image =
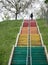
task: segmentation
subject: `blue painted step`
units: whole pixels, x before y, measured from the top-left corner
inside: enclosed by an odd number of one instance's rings
[[[11,65],[26,65],[26,61],[27,53],[27,47],[15,47],[13,57]]]
[[[48,63],[46,57],[44,50],[44,47],[32,47],[32,65],[48,65]]]

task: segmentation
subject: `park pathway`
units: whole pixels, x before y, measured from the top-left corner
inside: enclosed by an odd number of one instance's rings
[[[11,63],[11,65],[48,65],[48,64],[45,52],[44,47],[42,47],[42,44],[40,36],[38,30],[36,23],[36,21],[34,20],[24,20],[23,26],[21,30],[21,33],[20,33],[17,45],[18,46],[14,48],[14,51]]]

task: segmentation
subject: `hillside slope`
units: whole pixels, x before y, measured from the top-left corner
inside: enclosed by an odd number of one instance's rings
[[[0,22],[0,65],[7,65],[8,63],[9,58],[13,44],[15,44],[16,39],[18,32],[19,32],[22,21],[23,20],[19,20],[15,21],[17,20],[13,20],[11,21],[6,21]]]
[[[40,32],[41,32],[44,43],[46,46],[48,51],[48,26],[46,25],[46,21],[42,19],[38,19],[37,22],[39,26]]]

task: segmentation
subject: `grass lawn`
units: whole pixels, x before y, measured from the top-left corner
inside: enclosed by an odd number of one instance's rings
[[[13,44],[15,44],[16,39],[18,32],[19,32],[22,21],[23,20],[16,20],[18,21],[13,20],[12,21],[8,21],[0,22],[0,65],[8,65],[8,62],[10,55]]]
[[[45,20],[38,19],[37,22],[39,26],[41,34],[42,34],[42,37],[45,45],[46,45],[48,51],[48,25],[47,25]]]

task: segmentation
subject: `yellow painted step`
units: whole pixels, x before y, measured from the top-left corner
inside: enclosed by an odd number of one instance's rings
[[[27,46],[28,40],[28,36],[25,34],[21,34],[18,41],[18,46]]]
[[[27,46],[27,43],[17,43],[19,44],[17,45],[22,47],[23,46]]]
[[[18,43],[27,43],[27,39],[22,38],[21,40],[19,39]]]
[[[24,34],[20,34],[19,38],[20,37],[27,37],[29,35]]]
[[[39,34],[31,34],[30,36],[31,40],[36,40],[36,41],[40,40],[40,38]]]
[[[24,34],[20,34],[19,39],[24,39],[28,37],[28,35]]]
[[[31,45],[34,46],[41,46],[41,41],[31,41]]]
[[[30,34],[31,41],[31,45],[34,46],[40,46],[41,44],[41,42],[39,34],[32,34],[31,36]]]

